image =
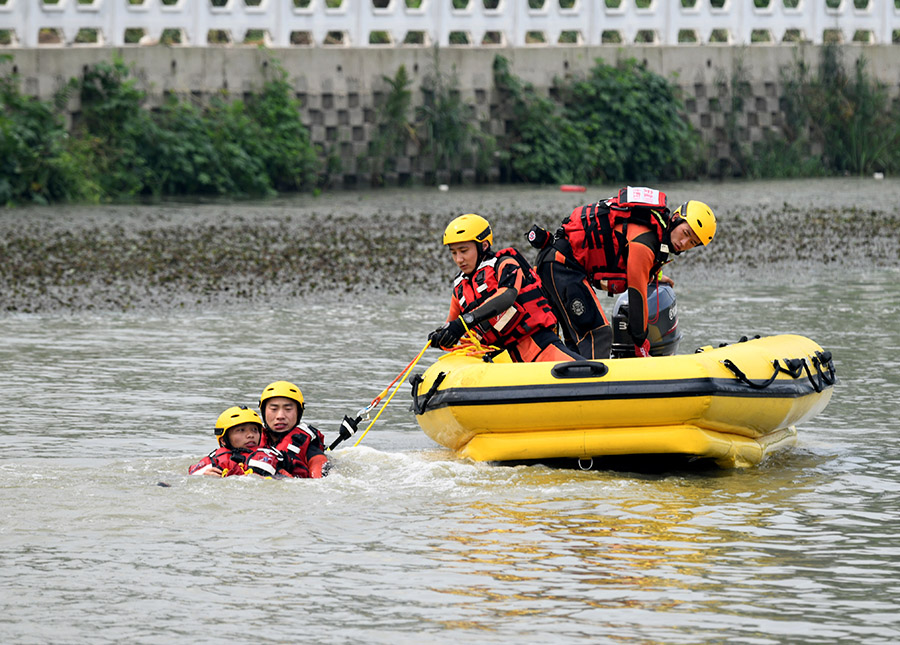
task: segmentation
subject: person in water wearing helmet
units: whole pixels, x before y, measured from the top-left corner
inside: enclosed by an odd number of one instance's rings
[[[260,395],[259,408],[262,415],[268,445],[276,449],[282,456],[281,467],[294,477],[301,478],[321,478],[327,473],[328,460],[325,454],[326,446],[324,436],[319,430],[312,426],[300,421],[305,407],[303,395],[298,386],[286,381],[277,381],[268,385]],[[341,437],[346,438],[356,432],[360,418],[352,419],[345,416],[340,429]]]
[[[452,220],[444,232],[443,240],[460,272],[454,280],[449,315],[445,324],[431,333],[428,338],[432,346],[448,349],[454,346],[468,329],[474,330],[484,344],[506,349],[514,362],[560,361],[576,360],[582,358],[566,348],[554,331],[557,322],[547,301],[542,294],[538,276],[522,255],[512,247],[493,252],[491,248],[493,240],[492,230],[487,220],[477,214],[466,214]]]
[[[599,288],[612,294],[628,291],[628,327],[635,344],[635,357],[649,357],[647,288],[653,279],[672,286],[673,280],[661,274],[661,269],[671,255],[678,255],[699,245],[707,246],[716,233],[716,218],[711,208],[703,202],[688,200],[670,213],[665,193],[654,189],[626,187],[610,198],[575,209],[564,221],[554,237],[535,225],[527,236],[532,245],[540,249],[536,264],[544,292],[559,322],[569,347],[589,359],[609,359],[613,333],[593,288]]]
[[[280,455],[273,450],[263,447],[263,427],[262,420],[256,412],[244,406],[233,406],[224,411],[218,418],[214,430],[220,447],[189,468],[189,474],[217,476],[221,477],[237,475],[256,474],[269,477],[285,473],[279,471]]]

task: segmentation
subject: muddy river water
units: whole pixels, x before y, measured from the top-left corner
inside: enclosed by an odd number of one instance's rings
[[[187,477],[186,468],[214,447],[213,422],[225,406],[255,403],[267,382],[283,378],[300,384],[308,404],[305,418],[334,439],[340,416],[367,404],[414,357],[446,312],[452,267],[435,237],[453,214],[476,211],[493,220],[499,242],[525,247],[522,235],[533,220],[551,226],[582,201],[607,195],[610,187],[575,196],[547,188],[369,191],[251,203],[32,208],[0,211],[5,267],[0,273],[0,363],[4,412],[0,424],[0,561],[2,565],[0,634],[7,643],[319,642],[338,643],[897,643],[900,639],[900,366],[899,181],[839,180],[668,185],[672,201],[703,198],[719,213],[721,232],[711,247],[681,257],[667,272],[675,278],[683,352],[753,334],[801,333],[833,352],[839,383],[826,411],[799,428],[798,445],[750,469],[652,472],[581,471],[532,466],[500,467],[461,460],[423,435],[410,411],[406,385],[359,446],[336,450],[332,475],[317,481]],[[434,362],[438,350],[429,350],[420,366]]]

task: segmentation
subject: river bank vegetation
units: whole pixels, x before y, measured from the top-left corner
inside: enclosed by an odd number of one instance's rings
[[[717,107],[723,114],[731,161],[724,167],[688,120],[678,86],[631,60],[612,66],[598,61],[586,77],[559,79],[548,96],[516,77],[504,57],[496,56],[493,72],[508,124],[503,138],[492,137],[471,120],[471,109],[460,97],[453,74],[441,69],[437,50],[433,73],[422,86],[423,103],[414,109],[412,82],[403,68],[384,78],[388,87],[378,111],[377,131],[359,165],[378,186],[410,145],[430,161],[432,182],[441,174],[459,178],[462,169],[474,170],[475,181],[489,181],[491,165],[499,166],[499,182],[557,183],[642,182],[725,176],[758,178],[850,175],[900,172],[900,110],[884,85],[868,75],[864,58],[847,71],[838,46],[826,46],[816,72],[802,62],[783,72],[780,123],[765,140],[751,143],[743,136],[744,103],[750,96],[750,84],[740,63],[720,83]],[[339,157],[315,147],[299,115],[300,106],[281,65],[268,65],[258,91],[238,98],[222,94],[203,105],[171,95],[161,108],[150,110],[131,70],[119,59],[89,67],[81,78],[71,80],[51,102],[23,95],[9,55],[0,57],[0,204],[125,201],[148,197],[179,196],[263,197],[286,192],[315,191],[328,186],[341,169]],[[67,125],[63,109],[71,97],[78,95],[81,113]]]

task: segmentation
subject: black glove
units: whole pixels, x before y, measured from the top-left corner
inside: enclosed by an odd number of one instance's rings
[[[339,436],[327,449],[332,450],[339,444],[352,436],[358,429],[358,425],[362,418],[363,417],[357,417],[353,419],[345,415],[339,429]]]
[[[431,333],[428,338],[432,347],[449,348],[454,347],[465,332],[464,324],[460,318],[457,318],[445,324]]]
[[[362,419],[360,416],[353,419],[345,415],[342,421],[339,431],[342,440],[345,440],[353,435],[358,429],[358,424]]]
[[[549,232],[536,224],[535,223],[526,235],[526,238],[531,246],[537,249],[544,249],[551,240],[551,236]]]

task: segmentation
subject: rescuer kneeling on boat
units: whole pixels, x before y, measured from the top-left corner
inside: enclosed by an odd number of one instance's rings
[[[468,328],[477,333],[482,343],[506,349],[514,362],[562,361],[578,360],[582,358],[566,348],[555,332],[556,319],[540,288],[540,281],[534,270],[517,250],[512,247],[493,252],[491,246],[493,239],[491,228],[487,220],[477,214],[467,214],[456,218],[448,225],[443,236],[443,244],[449,248],[452,257],[460,272],[454,281],[450,310],[446,324],[428,335],[432,346],[449,349],[458,342]]]
[[[670,254],[677,255],[698,245],[706,245],[715,237],[716,217],[710,207],[701,201],[689,200],[670,213],[665,192],[641,187],[626,187],[613,197],[575,209],[564,221],[554,237],[536,225],[528,234],[529,243],[540,249],[536,264],[544,292],[559,322],[569,348],[590,359],[609,359],[613,333],[594,290],[595,286],[612,294],[628,291],[628,327],[635,344],[635,356],[649,357],[647,288],[653,279],[672,286],[672,280],[660,273]]]

